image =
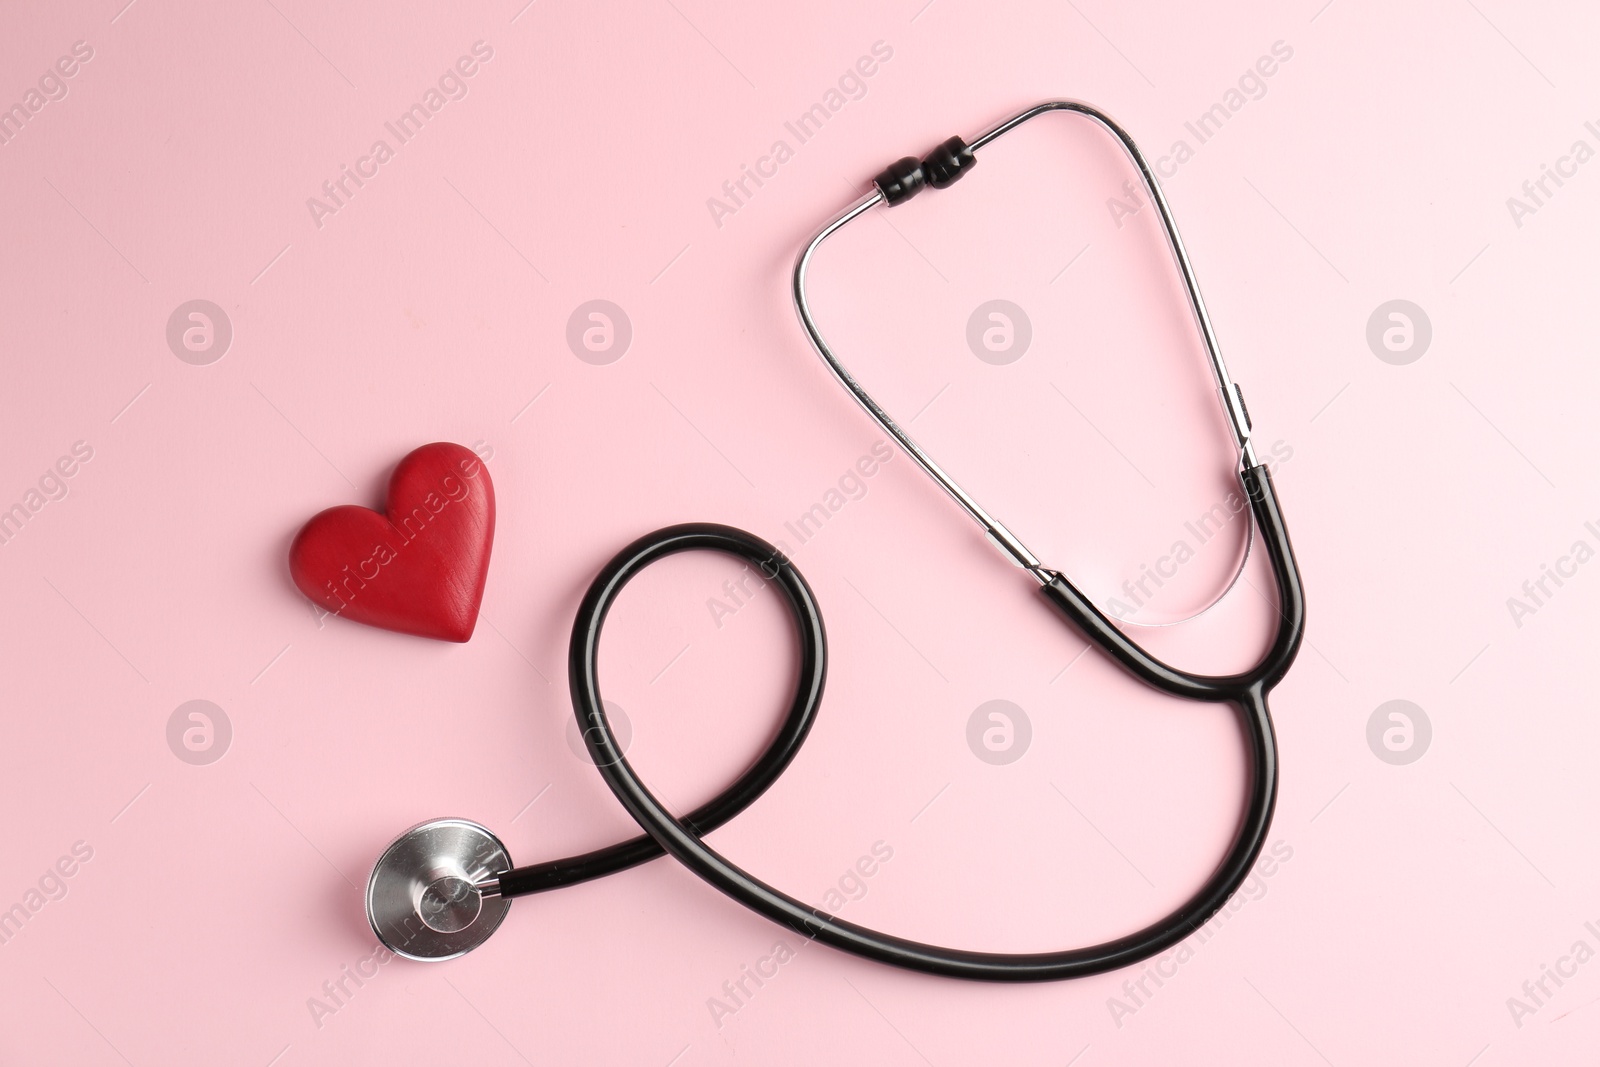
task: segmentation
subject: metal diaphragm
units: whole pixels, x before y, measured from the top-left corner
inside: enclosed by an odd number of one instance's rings
[[[397,837],[374,865],[365,897],[368,920],[381,942],[397,955],[420,961],[447,960],[461,955],[483,943],[501,925],[511,901],[477,887],[513,867],[506,848],[490,831],[478,824],[464,819],[440,819],[419,824]]]

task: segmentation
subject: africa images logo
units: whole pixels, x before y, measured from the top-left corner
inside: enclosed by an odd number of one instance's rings
[[[27,89],[18,101],[7,108],[0,104],[0,146],[7,145],[22,132],[26,125],[51,102],[65,99],[69,91],[67,80],[73,78],[95,55],[94,48],[82,39],[72,44],[71,55],[61,55],[38,79],[35,86]]]

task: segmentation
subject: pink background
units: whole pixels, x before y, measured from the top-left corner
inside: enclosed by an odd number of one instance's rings
[[[1518,626],[1506,604],[1597,521],[1593,255],[1600,163],[1586,163],[1518,226],[1505,203],[1600,120],[1592,51],[1600,19],[1578,5],[1235,3],[1152,10],[1108,3],[565,4],[544,0],[427,5],[72,1],[4,14],[0,103],[18,102],[79,40],[94,54],[0,151],[4,215],[0,509],[22,502],[77,441],[93,453],[0,551],[6,721],[0,909],[62,886],[0,949],[1,1060],[19,1063],[599,1062],[637,1064],[1555,1063],[1592,1051],[1600,1024],[1600,963],[1569,954],[1600,941],[1600,867],[1592,846],[1597,723],[1580,668],[1593,654],[1600,567],[1583,566]],[[1150,966],[1069,983],[1003,988],[908,975],[811,945],[737,1003],[723,989],[795,935],[755,917],[668,862],[526,901],[479,952],[443,965],[389,962],[335,1006],[323,989],[372,954],[360,888],[383,845],[412,822],[450,814],[484,821],[522,862],[570,854],[634,830],[599,778],[573,751],[562,664],[573,610],[596,568],[631,538],[670,522],[715,519],[786,541],[821,598],[834,648],[828,695],[812,739],[781,782],[713,842],[759,875],[817,904],[879,842],[893,851],[842,914],[901,934],[974,948],[1034,950],[1105,940],[1163,914],[1206,877],[1242,803],[1240,739],[1229,713],[1154,696],[1084,646],[902,454],[800,546],[784,532],[882,439],[811,353],[788,304],[788,272],[799,245],[887,161],[1063,95],[1106,108],[1156,157],[1184,138],[1196,151],[1165,184],[1263,448],[1287,450],[1276,475],[1309,591],[1308,642],[1274,699],[1284,767],[1271,867],[1217,933],[1130,994]],[[1106,601],[1228,489],[1226,439],[1150,211],[1112,220],[1127,164],[1087,126],[1051,117],[998,142],[958,189],[858,221],[817,261],[823,326],[881,399],[1043,557]],[[774,727],[793,666],[786,621],[769,596],[715,625],[706,603],[738,569],[717,558],[678,558],[639,580],[607,631],[605,686],[634,724],[634,764],[685,809],[733,776]],[[477,636],[453,647],[316,618],[286,577],[288,538],[316,510],[347,501],[375,506],[398,457],[432,439],[480,446],[499,493],[499,531]],[[1270,629],[1270,581],[1250,564],[1234,592],[1194,623],[1140,634],[1180,663],[1220,670],[1249,662]],[[425,127],[319,227],[306,205],[479,40],[494,53]],[[1144,621],[1188,616],[1226,586],[1243,547],[1238,523],[1189,563]],[[992,367],[966,347],[967,317],[994,297],[1026,309],[1034,341],[1016,363]],[[167,347],[168,316],[194,298],[223,307],[234,337],[220,361],[192,366]],[[1367,347],[1368,316],[1396,297],[1425,309],[1433,342],[1415,363],[1391,366]],[[634,337],[620,360],[593,366],[567,348],[567,318],[593,298],[624,308]],[[968,717],[995,698],[1021,706],[1033,727],[1023,758],[991,766],[967,747]],[[1421,759],[1391,766],[1368,748],[1367,720],[1389,699],[1414,701],[1433,725]],[[233,730],[222,759],[197,767],[168,749],[168,718],[196,698],[221,706]],[[1204,145],[1185,130],[1278,43],[1293,53]],[[785,130],[879,42],[892,53],[806,144]],[[706,203],[780,139],[793,155],[720,226]],[[80,841],[93,857],[60,884],[45,874]],[[1530,1001],[1545,966],[1569,975]]]

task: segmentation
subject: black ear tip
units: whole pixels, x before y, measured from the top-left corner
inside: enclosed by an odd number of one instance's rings
[[[938,189],[946,188],[965,175],[977,162],[972,149],[957,135],[944,141],[920,161],[914,157],[905,157],[892,164],[873,179],[887,206],[895,205],[914,196],[926,186]]]
[[[873,179],[887,205],[894,205],[910,198],[920,191],[926,182],[922,163],[917,158],[908,156],[897,161],[886,168]]]
[[[962,138],[956,136],[948,139],[931,151],[922,164],[928,186],[935,188],[945,188],[964,176],[976,163],[975,155]]]

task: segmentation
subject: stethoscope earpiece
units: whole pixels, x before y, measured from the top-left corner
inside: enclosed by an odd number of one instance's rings
[[[421,962],[451,959],[478,947],[498,928],[509,910],[510,900],[498,895],[498,876],[512,867],[508,852],[500,840],[485,827],[464,819],[439,819],[417,825],[396,838],[377,861],[370,875],[366,896],[367,916],[381,943],[398,955]]]

